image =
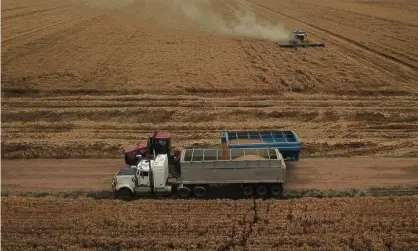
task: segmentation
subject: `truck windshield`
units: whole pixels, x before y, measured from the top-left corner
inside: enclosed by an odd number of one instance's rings
[[[122,170],[121,168],[117,174],[118,175],[135,175],[136,173],[136,169],[134,168],[123,168]]]

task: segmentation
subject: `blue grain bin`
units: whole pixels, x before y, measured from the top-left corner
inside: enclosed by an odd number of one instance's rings
[[[252,148],[269,148],[278,149],[283,156],[284,159],[288,161],[298,161],[301,148],[301,142],[297,135],[294,131],[225,131],[221,133],[221,138],[222,144],[226,146],[226,148],[239,148],[243,149]]]

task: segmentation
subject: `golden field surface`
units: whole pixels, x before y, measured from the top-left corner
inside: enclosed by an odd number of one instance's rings
[[[193,200],[142,200],[128,203],[108,200],[40,198],[2,197],[2,250],[166,250],[280,250],[343,250],[410,251],[418,249],[418,233],[417,196],[405,197],[310,199],[280,201],[266,200],[213,200],[209,201]]]
[[[1,114],[2,137],[1,144],[1,212],[2,250],[333,250],[418,250],[418,171],[418,43],[418,5],[415,0],[366,1],[360,0],[40,0],[3,0],[1,7]],[[261,130],[265,129],[294,130],[303,142],[300,162],[288,165],[285,187],[286,198],[344,196],[350,188],[353,198],[304,198],[296,200],[148,200],[144,198],[130,202],[103,199],[111,197],[110,187],[113,174],[123,166],[123,147],[144,142],[153,130],[168,130],[174,133],[174,148],[197,147],[219,147],[221,130]],[[325,43],[325,48],[285,49],[279,47],[294,29],[305,29],[310,40]],[[393,197],[368,197],[377,195],[413,195]],[[40,158],[33,160],[8,160],[20,158]]]
[[[139,0],[40,0],[35,2],[27,0],[3,0],[2,8],[2,158],[67,157],[119,157],[124,146],[145,142],[145,137],[153,130],[169,130],[175,133],[174,143],[176,147],[214,147],[220,144],[219,134],[220,130],[251,129],[276,129],[295,130],[303,142],[302,156],[418,156],[418,44],[413,42],[418,39],[418,6],[414,0],[370,1],[338,0],[315,1],[311,0],[215,0],[211,1]],[[324,42],[327,47],[295,50],[279,48],[278,42],[283,42],[291,29],[303,29],[313,41]]]

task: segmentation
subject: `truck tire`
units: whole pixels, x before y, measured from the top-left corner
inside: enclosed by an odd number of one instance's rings
[[[283,190],[282,185],[280,184],[271,184],[270,187],[270,193],[272,197],[281,197]]]
[[[257,195],[261,197],[264,197],[268,195],[268,189],[267,185],[263,184],[259,184],[258,186],[257,184],[256,191]]]
[[[202,186],[197,186],[193,188],[193,195],[197,198],[202,198],[206,196],[207,192],[206,188]]]
[[[180,188],[177,191],[177,192],[181,199],[182,198],[189,198],[191,194],[191,191],[189,187],[186,187],[184,186]]]
[[[119,190],[115,192],[115,197],[116,199],[120,199],[125,201],[129,201],[133,199],[133,195],[131,191],[127,188],[123,188],[119,189]]]
[[[249,197],[253,196],[254,192],[254,190],[252,186],[250,185],[243,185],[242,187],[242,191],[244,196]]]

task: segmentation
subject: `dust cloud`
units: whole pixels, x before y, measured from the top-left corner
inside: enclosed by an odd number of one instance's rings
[[[221,35],[236,37],[243,37],[263,39],[274,41],[286,40],[288,37],[288,33],[281,24],[268,23],[265,19],[264,22],[257,18],[254,12],[247,8],[243,8],[239,9],[230,5],[234,14],[232,17],[230,14],[223,16],[215,10],[210,1],[200,0],[201,1],[191,0],[172,0],[175,8],[171,11],[179,10],[189,22],[191,22],[201,29]],[[224,8],[229,6],[225,5]]]
[[[233,2],[226,1],[220,2],[212,0],[85,0],[90,6],[107,9],[122,9],[133,18],[142,22],[153,23],[169,29],[180,30],[209,32],[217,35],[233,37],[243,37],[268,40],[276,42],[287,40],[289,36],[289,32],[285,30],[281,23],[272,23],[255,15],[251,9],[243,4],[232,4]]]

